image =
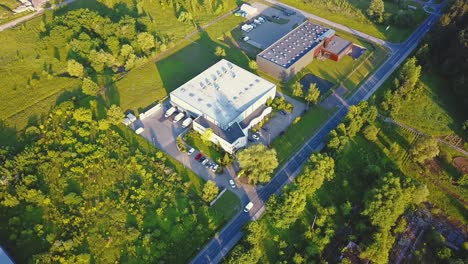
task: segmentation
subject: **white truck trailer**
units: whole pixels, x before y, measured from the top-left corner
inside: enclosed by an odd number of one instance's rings
[[[173,123],[177,123],[178,122],[183,118],[184,118],[185,114],[181,112],[182,113],[177,114],[174,118]]]
[[[165,117],[167,118],[171,116],[173,114],[174,114],[177,109],[173,106],[165,112]]]

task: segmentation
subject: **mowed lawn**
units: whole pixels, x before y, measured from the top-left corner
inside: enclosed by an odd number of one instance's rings
[[[409,27],[399,28],[392,26],[386,31],[387,24],[379,24],[366,17],[366,11],[369,5],[370,1],[366,0],[349,0],[352,11],[346,12],[342,11],[331,2],[326,4],[326,6],[312,3],[307,3],[303,1],[293,0],[280,0],[284,3],[311,13],[362,32],[390,42],[402,42],[408,38],[409,36],[427,16],[422,9],[415,10],[413,16],[416,22]],[[394,3],[390,1],[384,1],[386,12],[394,14],[398,10],[398,6]]]
[[[278,159],[280,164],[286,160],[301,147],[303,146],[304,142],[317,132],[324,123],[327,120],[334,114],[335,110],[328,110],[323,108],[319,106],[312,106],[309,111],[304,114],[299,122],[290,126],[283,135],[279,136],[273,140],[272,147],[277,151]]]

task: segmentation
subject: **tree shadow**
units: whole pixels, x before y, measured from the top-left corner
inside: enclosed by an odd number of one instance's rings
[[[54,17],[62,16],[71,11],[74,11],[82,8],[91,10],[96,12],[105,17],[109,18],[114,22],[118,21],[125,16],[138,17],[138,13],[135,4],[131,8],[127,3],[119,2],[110,7],[104,4],[99,1],[93,0],[88,0],[86,1],[76,1],[55,10],[54,11]]]
[[[3,120],[0,120],[0,146],[7,146],[12,147],[16,146],[18,142],[17,133],[16,129],[8,126]]]

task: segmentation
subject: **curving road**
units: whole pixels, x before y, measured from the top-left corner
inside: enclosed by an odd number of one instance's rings
[[[254,220],[265,210],[264,204],[272,194],[280,192],[282,187],[293,180],[302,164],[306,161],[313,151],[320,148],[329,132],[339,124],[347,112],[347,107],[342,105],[340,109],[326,122],[318,132],[307,141],[304,145],[277,173],[270,183],[260,190],[259,189],[257,198],[253,199],[254,206],[249,213],[241,212],[232,219],[206,246],[192,261],[193,264],[210,263],[218,263],[234,246],[240,239],[242,235],[241,230],[244,225],[249,221]],[[406,41],[398,45],[392,45],[392,52],[390,56],[362,85],[346,103],[350,105],[354,105],[369,98],[390,75],[408,56],[417,46],[424,35],[431,27],[438,18],[440,11],[447,1],[447,0],[437,8],[436,12],[428,17]]]
[[[44,15],[45,10],[44,8],[40,8],[35,11],[35,12],[18,18],[9,22],[0,25],[0,32],[5,30],[16,26],[29,20],[42,15],[43,13]],[[75,1],[76,0],[67,0],[60,3],[49,8],[47,9],[52,10],[62,7]]]

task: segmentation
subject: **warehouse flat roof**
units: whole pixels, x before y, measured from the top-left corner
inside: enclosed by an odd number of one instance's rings
[[[171,93],[171,98],[175,97],[183,101],[207,116],[217,121],[222,128],[226,128],[243,112],[257,100],[272,89],[277,88],[274,84],[224,59],[218,62],[195,77]]]
[[[277,64],[284,68],[288,68],[320,43],[322,42],[325,37],[330,37],[335,34],[334,30],[310,22],[310,21],[306,21],[300,25],[263,51],[258,56]]]
[[[324,48],[325,50],[338,55],[341,53],[352,44],[351,42],[345,39],[336,36],[332,38],[332,39],[328,44],[326,48]]]

